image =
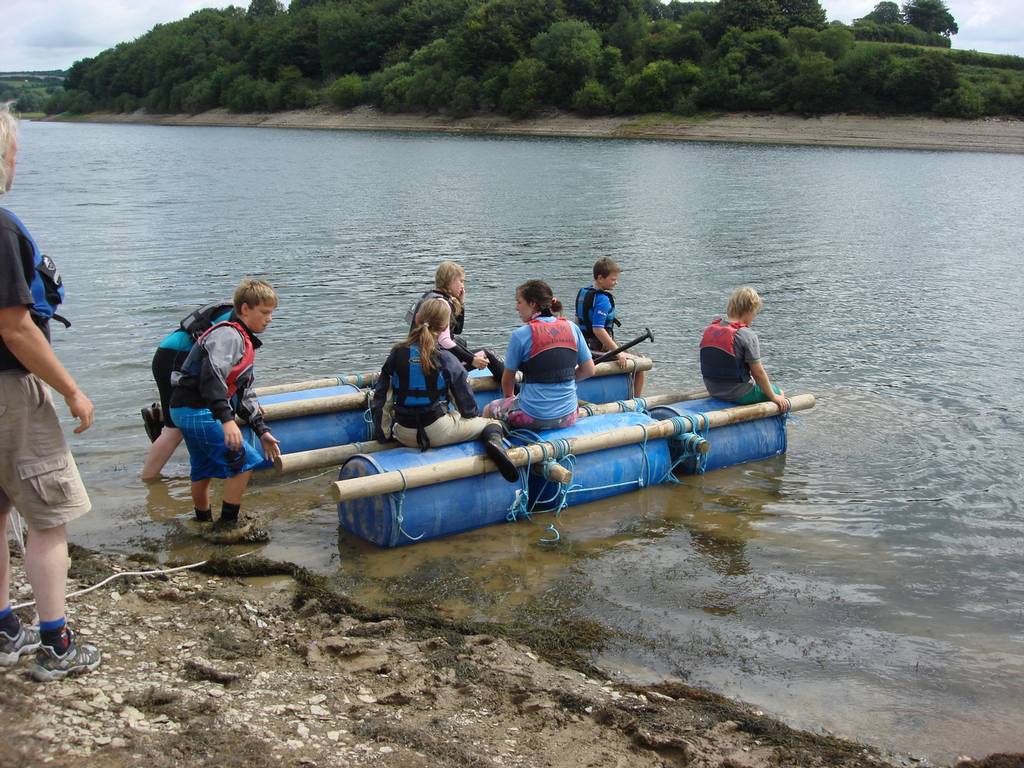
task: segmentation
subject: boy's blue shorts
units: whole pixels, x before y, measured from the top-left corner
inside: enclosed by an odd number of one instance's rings
[[[185,407],[171,408],[171,416],[176,426],[181,430],[189,452],[191,468],[190,479],[196,481],[211,478],[228,478],[253,469],[265,462],[265,458],[261,451],[243,440],[241,452],[233,457],[225,445],[223,425],[208,410]]]

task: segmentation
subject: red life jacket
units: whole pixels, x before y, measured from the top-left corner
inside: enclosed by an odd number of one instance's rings
[[[749,366],[736,355],[735,340],[739,328],[748,327],[745,323],[733,322],[723,325],[720,317],[716,317],[705,330],[700,345],[700,359],[702,378],[720,381],[746,382],[750,380]]]
[[[197,340],[197,344],[202,344],[208,335],[216,329],[225,326],[229,326],[235,329],[242,338],[244,345],[242,357],[232,368],[226,380],[228,400],[235,396],[237,389],[237,381],[242,374],[253,366],[255,357],[255,350],[248,332],[240,323],[229,321],[224,321],[214,325],[204,332]]]
[[[529,357],[520,367],[524,374],[523,383],[558,383],[574,380],[578,349],[573,326],[564,318],[559,317],[553,322],[546,322],[536,317],[528,321],[531,332],[531,344]]]

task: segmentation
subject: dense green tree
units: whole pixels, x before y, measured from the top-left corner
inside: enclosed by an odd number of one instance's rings
[[[841,94],[841,82],[835,71],[834,61],[820,51],[811,51],[798,58],[794,74],[790,80],[787,94],[790,107],[798,112],[824,112],[836,110]]]
[[[268,17],[280,13],[283,9],[281,3],[276,0],[251,0],[247,11],[247,15],[254,18],[261,17]]]
[[[532,43],[532,50],[537,59],[543,62],[551,73],[551,95],[557,103],[567,104],[572,94],[580,88],[585,81],[594,77],[601,59],[601,38],[588,23],[580,21],[563,21],[552,24],[547,31],[536,36]]]
[[[613,103],[612,97],[605,86],[595,79],[589,79],[573,96],[572,108],[583,115],[593,115],[606,114],[611,111]]]
[[[788,29],[795,26],[817,29],[825,28],[827,20],[826,13],[818,0],[779,0],[779,5],[784,21],[784,28]]]
[[[937,33],[948,37],[958,33],[958,26],[945,3],[941,0],[908,0],[903,6],[902,11],[907,23],[929,33]]]
[[[877,24],[900,24],[905,22],[903,15],[897,3],[889,0],[884,0],[877,4],[871,12],[854,22],[867,21]]]
[[[525,58],[516,62],[511,68],[508,75],[508,84],[501,96],[501,107],[507,112],[516,117],[526,117],[532,115],[543,105],[548,85],[548,71],[543,62],[532,58]]]
[[[782,10],[778,0],[720,0],[714,14],[715,25],[723,31],[731,27],[737,28],[743,31],[751,31],[761,29],[781,29],[784,25]]]
[[[355,74],[349,74],[338,78],[325,88],[325,95],[328,103],[337,108],[342,109],[350,108],[365,102],[367,98],[367,92],[363,78]]]

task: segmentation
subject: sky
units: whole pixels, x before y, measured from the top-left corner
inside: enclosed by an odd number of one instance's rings
[[[203,7],[225,7],[231,3],[214,0],[2,0],[0,11],[0,71],[67,69],[76,60],[94,55],[118,43],[135,39],[157,24],[178,20]],[[961,30],[953,39],[953,47],[1024,56],[1024,13],[1021,9],[1021,0],[945,0]],[[829,19],[848,22],[871,11],[878,0],[821,0]],[[248,6],[247,0],[236,0],[236,5]]]

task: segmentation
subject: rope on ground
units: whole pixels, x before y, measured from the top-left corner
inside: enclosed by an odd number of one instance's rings
[[[294,484],[310,480],[319,478],[327,474],[335,471],[336,467],[332,467],[322,472],[312,476],[299,478],[288,482],[284,485]]]
[[[69,593],[65,596],[66,600],[86,594],[95,590],[118,578],[136,576],[141,577],[163,575],[197,568],[206,564],[210,560],[205,560],[195,563],[171,568],[145,571],[128,571],[115,573],[93,586]],[[34,600],[11,606],[14,610],[34,606],[36,601]],[[254,554],[254,552],[245,552],[230,559],[237,559]]]

